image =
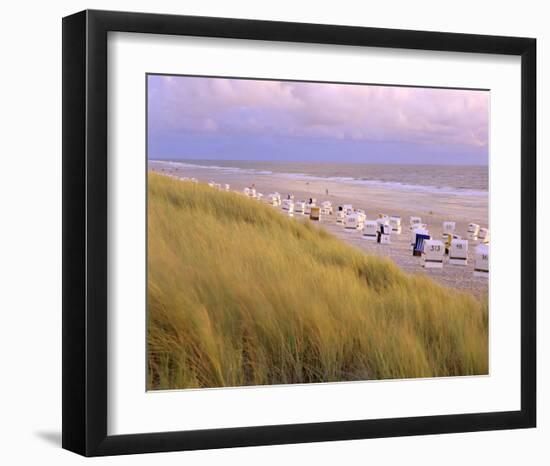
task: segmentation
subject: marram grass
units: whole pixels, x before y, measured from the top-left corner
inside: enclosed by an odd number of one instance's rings
[[[468,294],[443,287],[428,278],[406,274],[388,259],[370,256],[342,242],[316,226],[283,216],[272,207],[235,193],[218,191],[203,184],[184,182],[149,172],[148,193],[148,389],[165,389],[324,382],[487,374],[488,370],[488,306]]]

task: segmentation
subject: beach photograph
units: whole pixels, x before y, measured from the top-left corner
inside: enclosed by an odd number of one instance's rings
[[[408,86],[147,74],[147,390],[168,390],[471,376],[489,375],[489,256],[490,252],[489,159],[489,90]]]

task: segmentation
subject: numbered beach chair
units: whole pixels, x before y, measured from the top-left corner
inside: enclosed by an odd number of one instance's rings
[[[450,235],[452,236],[455,232],[456,227],[456,223],[451,221],[444,221],[442,224],[442,235],[444,240],[447,239],[447,236]]]
[[[490,235],[489,229],[485,228],[480,228],[479,231],[478,238],[482,243],[487,244],[489,243]]]
[[[423,264],[425,268],[443,268],[443,262],[445,254],[445,248],[443,242],[440,240],[434,240],[430,239],[424,241],[423,250],[423,256],[424,262]]]
[[[411,216],[410,219],[410,230],[412,230],[422,224],[422,220],[421,217]]]
[[[402,230],[401,221],[401,217],[397,216],[390,216],[389,221],[392,231],[393,234],[401,234]]]
[[[469,223],[467,232],[468,234],[468,238],[471,240],[477,240],[479,235],[480,227],[478,224],[473,223]]]
[[[363,238],[370,241],[377,241],[378,237],[378,224],[376,221],[370,220],[371,221],[367,220],[364,222],[363,231]]]
[[[486,244],[479,244],[475,250],[475,251],[474,277],[483,277],[488,278],[489,274],[489,246]]]
[[[310,220],[315,221],[321,221],[321,207],[319,206],[311,206],[310,213],[310,217],[309,215]]]
[[[430,240],[431,238],[429,234],[419,233],[419,229],[417,229],[416,232],[415,240],[415,244],[413,250],[413,256],[416,256],[421,257],[424,249],[424,244],[426,240]],[[426,230],[421,230],[424,231]]]
[[[460,239],[452,239],[449,254],[449,264],[463,266],[467,265],[468,255],[468,240]]]

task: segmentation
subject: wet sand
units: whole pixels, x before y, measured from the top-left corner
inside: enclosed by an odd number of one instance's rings
[[[330,200],[335,211],[340,204],[352,204],[354,208],[366,210],[367,219],[376,219],[379,213],[400,216],[402,220],[402,233],[391,235],[391,244],[383,245],[363,239],[361,232],[345,230],[341,224],[336,224],[336,214],[323,217],[318,224],[337,237],[369,254],[380,255],[389,257],[406,272],[417,274],[425,274],[444,285],[468,292],[483,300],[488,294],[488,278],[473,276],[474,260],[474,250],[479,241],[469,241],[468,266],[455,266],[444,264],[443,269],[424,269],[421,258],[413,256],[410,247],[409,216],[420,216],[427,225],[431,236],[436,239],[441,239],[443,221],[456,221],[456,233],[466,238],[468,222],[478,223],[482,227],[488,227],[488,197],[464,196],[421,191],[391,189],[381,186],[371,186],[343,183],[327,180],[314,180],[297,177],[293,178],[280,174],[254,174],[217,171],[211,169],[170,166],[158,163],[150,164],[152,170],[178,177],[195,177],[201,182],[213,181],[223,184],[228,183],[232,190],[243,193],[244,188],[254,184],[257,191],[264,194],[264,199],[270,192],[279,192],[283,200],[288,193],[293,193],[295,200],[306,200],[312,197],[317,199],[318,206],[324,200]],[[307,218],[301,214],[296,214],[296,220]]]

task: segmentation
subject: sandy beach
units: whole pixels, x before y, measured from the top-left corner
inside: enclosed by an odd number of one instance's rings
[[[425,274],[446,286],[468,292],[483,300],[488,294],[488,278],[473,276],[474,260],[474,249],[478,241],[469,241],[468,266],[453,266],[445,264],[443,269],[425,269],[422,265],[422,258],[413,256],[410,247],[409,216],[420,216],[427,225],[431,236],[437,239],[441,238],[443,221],[456,221],[456,233],[465,237],[468,223],[473,222],[478,223],[482,227],[488,227],[488,196],[462,196],[450,193],[438,193],[419,190],[395,189],[381,185],[370,186],[297,176],[291,178],[279,173],[261,174],[214,170],[209,168],[182,166],[160,162],[150,162],[149,166],[150,170],[178,177],[193,177],[205,183],[211,180],[223,184],[229,184],[231,190],[242,192],[244,188],[254,185],[257,191],[266,195],[272,192],[279,192],[284,199],[289,192],[297,199],[317,198],[318,203],[327,200],[331,201],[335,210],[340,204],[352,204],[354,208],[366,210],[367,219],[374,219],[381,213],[402,217],[402,233],[391,235],[391,244],[385,245],[363,240],[361,232],[345,230],[341,225],[336,223],[336,215],[324,216],[319,224],[329,232],[349,244],[362,250],[367,254],[387,256],[406,272],[416,274]],[[307,218],[301,214],[296,214],[296,220]]]

